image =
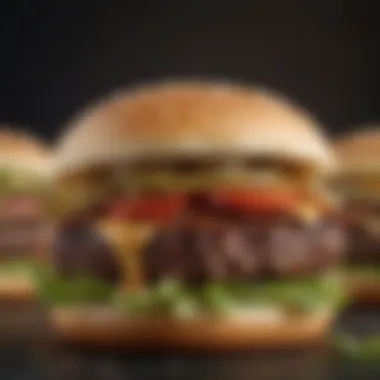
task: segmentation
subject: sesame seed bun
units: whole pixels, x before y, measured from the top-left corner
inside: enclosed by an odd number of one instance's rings
[[[0,301],[27,301],[33,298],[34,291],[34,286],[31,280],[22,276],[12,275],[11,274],[7,275],[1,274],[0,279]]]
[[[267,157],[294,160],[311,169],[323,172],[329,171],[335,166],[334,157],[317,122],[302,110],[276,94],[264,90],[228,83],[183,81],[185,82],[166,82],[137,88],[110,98],[88,109],[69,125],[58,144],[53,175],[60,178],[101,165],[113,165],[118,162],[132,162],[142,159],[155,159],[201,157],[224,157],[238,158]]]
[[[31,135],[19,129],[15,129],[3,126],[0,125],[0,168],[5,167],[13,169],[25,169],[36,173],[37,174],[46,174],[50,169],[50,150],[42,141]]]
[[[86,309],[80,310],[61,308],[55,308],[50,313],[50,321],[53,327],[56,338],[60,341],[82,345],[101,346],[118,346],[134,348],[170,347],[178,349],[215,350],[231,350],[239,349],[293,347],[324,342],[334,318],[334,312],[327,311],[305,316],[301,315],[273,321],[273,320],[238,319],[207,317],[198,318],[193,320],[184,320],[169,318],[150,317],[133,319],[115,314],[110,311],[101,313]]]
[[[334,146],[337,157],[340,162],[340,172],[343,174],[367,174],[380,173],[380,125],[378,126],[372,126],[345,134],[339,138],[334,142]]]

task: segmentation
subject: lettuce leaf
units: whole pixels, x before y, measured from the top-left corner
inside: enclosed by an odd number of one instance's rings
[[[328,276],[298,280],[281,280],[256,283],[210,283],[195,287],[190,287],[173,279],[168,279],[152,285],[140,291],[122,292],[114,286],[105,283],[100,280],[86,276],[67,279],[61,278],[46,270],[40,270],[37,283],[37,296],[44,302],[50,305],[56,304],[75,305],[80,304],[109,303],[115,308],[127,314],[166,314],[184,317],[194,315],[200,312],[223,314],[240,307],[244,308],[263,305],[279,307],[297,312],[310,312],[322,307],[339,307],[346,300],[341,283],[340,278],[335,276]]]
[[[5,261],[0,264],[0,275],[12,275],[26,277],[30,278],[31,280],[35,280],[38,274],[41,269],[41,265],[37,262],[29,259],[11,259]]]
[[[336,353],[343,356],[344,358],[353,360],[368,361],[378,362],[380,358],[380,335],[378,334],[373,335],[365,337],[360,339],[354,336],[347,333],[341,333],[332,335],[332,347]]]
[[[372,277],[379,277],[379,281],[380,279],[380,265],[349,265],[351,266],[347,266],[346,271],[350,274],[359,276]]]
[[[85,275],[67,279],[61,278],[46,268],[45,269],[41,269],[36,277],[36,293],[38,298],[44,303],[48,305],[58,304],[65,305],[80,305],[97,304],[107,302],[111,299],[115,291],[115,287],[105,283],[97,278],[91,277]]]
[[[259,283],[234,283],[230,284],[210,283],[197,288],[190,288],[174,280],[166,280],[140,293],[130,294],[118,294],[114,301],[115,306],[127,313],[161,313],[190,316],[200,311],[218,314],[223,314],[240,307],[244,308],[258,305],[275,306],[297,312],[310,312],[323,307],[340,307],[347,299],[339,277],[325,276],[327,277],[302,280],[282,280]]]
[[[4,196],[11,195],[38,195],[44,192],[47,186],[46,180],[40,176],[38,176],[32,172],[26,170],[10,168],[0,168],[0,195]]]

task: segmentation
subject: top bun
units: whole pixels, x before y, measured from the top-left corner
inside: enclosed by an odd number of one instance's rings
[[[361,130],[348,133],[335,141],[334,145],[337,156],[341,164],[341,173],[351,174],[368,174],[380,172],[380,126],[371,126]]]
[[[56,161],[53,170],[53,175],[60,178],[98,166],[147,159],[157,159],[195,157],[221,157],[242,158],[266,156],[289,160],[296,160],[307,167],[323,171],[330,170],[334,165],[334,158],[327,142],[316,121],[300,109],[274,94],[267,91],[229,83],[201,82],[183,81],[185,82],[165,82],[141,87],[126,93],[117,95],[89,109],[70,125],[58,143]]]
[[[50,152],[47,146],[37,139],[23,131],[15,129],[15,130],[2,126],[0,126],[0,168],[22,169],[39,174],[44,175],[48,173],[50,169]]]

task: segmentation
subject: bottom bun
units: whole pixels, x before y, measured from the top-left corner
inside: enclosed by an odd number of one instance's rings
[[[58,339],[64,342],[69,343],[109,346],[121,346],[133,348],[144,347],[166,347],[190,349],[235,349],[292,346],[323,342],[329,332],[333,319],[333,312],[326,311],[314,315],[287,317],[280,321],[253,321],[248,319],[204,317],[195,318],[188,320],[158,317],[128,318],[109,312],[96,313],[62,308],[51,310],[50,321]]]
[[[34,293],[34,287],[32,283],[28,278],[24,278],[19,276],[7,275],[0,275],[0,301],[8,300],[12,301],[14,300],[18,301],[29,300],[33,297]]]
[[[378,279],[372,277],[368,277],[364,276],[353,276],[348,279],[348,283],[347,288],[348,286],[349,295],[356,301],[376,302],[380,302],[380,278]]]

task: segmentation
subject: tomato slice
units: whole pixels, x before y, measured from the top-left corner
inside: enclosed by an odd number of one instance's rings
[[[212,202],[222,207],[224,206],[230,209],[245,213],[268,212],[284,212],[289,210],[296,206],[299,200],[299,194],[294,190],[262,190],[252,189],[250,190],[237,190],[218,192],[210,194]]]
[[[262,190],[238,190],[210,192],[202,194],[202,198],[205,202],[205,209],[212,209],[229,210],[244,213],[278,213],[285,212],[296,206],[299,200],[299,195],[296,191],[290,190]],[[167,194],[131,199],[126,197],[113,201],[108,210],[107,215],[111,217],[126,219],[143,220],[149,220],[159,222],[169,221],[182,210],[187,207],[193,207],[186,201],[190,198],[184,194]]]
[[[174,195],[161,195],[131,199],[125,198],[114,201],[111,205],[107,213],[110,217],[135,219],[140,220],[166,221],[171,219],[183,208],[184,204],[185,196],[181,195]]]

